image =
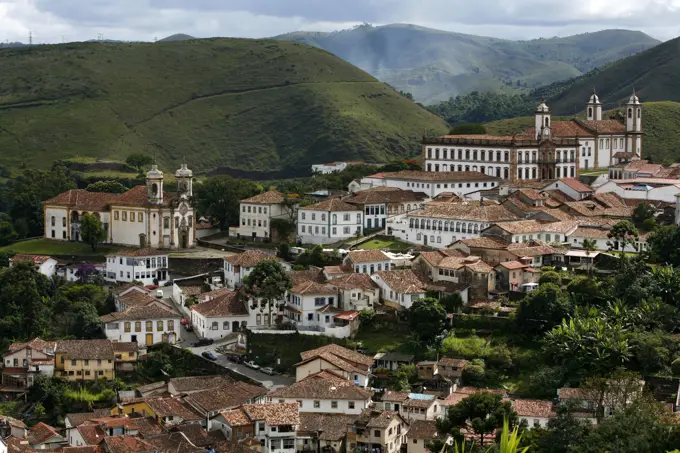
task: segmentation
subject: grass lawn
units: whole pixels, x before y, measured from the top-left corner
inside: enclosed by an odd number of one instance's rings
[[[43,239],[35,239],[26,241],[19,242],[0,248],[0,252],[12,251],[16,253],[23,254],[50,255],[67,255],[90,256],[102,256],[112,252],[124,248],[117,246],[106,246],[100,245],[94,253],[89,245],[81,242],[73,242],[51,241]]]
[[[415,247],[413,245],[402,241],[398,239],[390,238],[375,238],[361,244],[356,248],[361,249],[382,249],[389,248],[392,250],[406,250],[410,248]]]
[[[414,351],[412,347],[408,342],[409,332],[408,324],[402,321],[398,323],[393,320],[388,321],[376,320],[375,325],[371,327],[361,327],[354,339],[357,342],[361,342],[361,346],[365,349],[372,355],[379,352],[385,352],[392,351],[418,355],[418,351]]]
[[[294,364],[301,361],[301,352],[317,348],[333,342],[338,343],[343,341],[325,336],[308,335],[296,333],[292,334],[278,334],[252,333],[248,335],[248,343],[249,359],[251,359],[261,366],[270,366],[281,371],[294,372]]]

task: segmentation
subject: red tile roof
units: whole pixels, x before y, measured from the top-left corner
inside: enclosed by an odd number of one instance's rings
[[[517,414],[521,417],[550,418],[555,417],[556,413],[553,407],[553,403],[549,401],[526,399],[514,399],[512,402],[513,408]]]
[[[232,293],[225,294],[203,303],[192,305],[191,310],[206,317],[248,316],[248,310],[245,302],[239,293],[235,292],[230,292]]]
[[[359,263],[378,262],[389,261],[389,257],[385,253],[380,250],[374,249],[370,249],[368,250],[355,250],[349,251],[348,256],[350,260],[354,263]]]
[[[284,194],[280,192],[276,191],[268,191],[240,201],[241,203],[254,204],[279,204],[284,202],[285,198]]]
[[[64,439],[58,433],[55,428],[46,424],[42,422],[39,422],[28,431],[28,438],[31,445],[34,446],[42,444],[54,438]]]
[[[269,254],[259,250],[248,250],[242,253],[229,256],[225,260],[235,266],[238,265],[246,268],[255,266],[260,263],[264,261],[271,260],[279,261],[275,255]]]
[[[37,265],[41,265],[51,258],[50,256],[38,255],[22,254],[18,254],[9,259],[12,262],[31,262]]]
[[[589,193],[595,191],[591,187],[573,178],[563,178],[558,181],[562,182],[574,190],[581,193]]]
[[[359,211],[363,210],[360,207],[346,203],[344,201],[337,199],[332,199],[327,201],[299,208],[303,211],[321,211],[336,212]]]
[[[299,414],[299,407],[298,403],[268,403],[266,404],[254,404],[244,405],[243,409],[250,419],[255,421],[260,420],[264,420],[268,426],[293,425],[299,425],[300,421]]]
[[[154,248],[146,247],[148,248],[134,249],[125,249],[106,255],[111,257],[118,256],[138,257],[151,256],[167,256],[167,252],[160,251]]]
[[[373,358],[335,344],[330,344],[311,350],[305,351],[300,354],[302,359],[305,360],[316,356],[323,353],[329,353],[347,361],[364,365],[369,368],[373,363]]]

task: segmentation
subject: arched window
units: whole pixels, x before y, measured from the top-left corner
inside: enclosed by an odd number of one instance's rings
[[[458,160],[462,160],[462,149],[458,149]]]
[[[481,166],[480,168],[480,172],[486,174],[486,168],[485,166]]]
[[[525,158],[527,163],[528,163],[532,162],[530,160],[530,154],[528,150],[525,154]]]
[[[516,163],[521,164],[523,163],[523,156],[521,152],[517,154],[518,159],[517,160],[518,162]]]
[[[537,153],[535,150],[533,153],[533,162],[536,163],[537,159]]]
[[[518,173],[517,175],[518,179],[522,179],[522,168],[518,168]]]
[[[467,229],[467,225],[464,221],[462,224],[461,222],[461,232],[465,233]]]
[[[468,225],[468,233],[473,233],[473,225],[474,224],[470,223]]]
[[[474,172],[478,171],[478,168],[475,164],[472,168],[472,171],[476,171]]]
[[[447,164],[443,164],[442,167],[442,171],[444,172],[448,172],[448,166]]]
[[[628,118],[632,118],[633,112],[632,108],[629,108],[628,111]]]
[[[471,150],[467,149],[465,151],[465,156],[466,160],[469,160],[470,158],[470,151]]]
[[[593,112],[592,107],[589,107],[588,110],[588,116],[591,117],[593,116]]]
[[[477,160],[478,154],[477,150],[474,150],[473,153],[473,160]]]
[[[637,110],[637,118],[641,118],[641,110],[639,107]]]
[[[500,178],[501,176],[501,169],[500,167],[496,167],[496,177]]]
[[[449,221],[445,221],[444,224],[444,231],[449,231]]]
[[[505,154],[504,158],[505,162],[508,162],[509,160],[509,152],[506,151]]]
[[[430,230],[431,228],[431,220],[428,219],[426,222],[426,229]]]
[[[422,235],[421,233],[417,233],[416,239],[419,241],[422,239]]]
[[[478,224],[474,224],[474,232],[475,234],[478,233],[479,229],[478,231]]]
[[[550,120],[549,118],[545,118],[545,126],[548,127],[550,126]]]
[[[496,161],[499,162],[501,161],[501,153],[502,152],[498,151],[496,153]]]
[[[460,222],[456,222],[455,225],[455,230],[456,232],[460,232],[461,231],[460,228]]]
[[[440,220],[438,224],[438,228],[440,232],[441,231],[443,230],[443,221]]]
[[[414,228],[414,220],[415,219],[411,218],[409,224],[410,228],[414,229],[412,228]]]
[[[465,166],[465,170],[466,172],[470,171],[470,166],[468,165]]]
[[[537,172],[536,168],[532,168],[532,179],[536,179],[537,177]]]
[[[459,171],[462,171],[462,165],[458,165],[457,170],[457,171],[461,172]]]
[[[411,210],[411,205],[409,204],[408,203],[406,208],[408,212],[409,211]]]
[[[439,149],[435,149],[435,159],[439,159]]]
[[[420,223],[420,227],[421,229],[425,229],[426,223],[425,224],[425,219],[421,219]]]
[[[504,177],[505,179],[509,179],[509,170],[510,169],[506,168],[504,170]]]

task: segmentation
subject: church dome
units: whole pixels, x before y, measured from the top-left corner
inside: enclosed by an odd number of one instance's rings
[[[544,100],[542,100],[540,104],[538,106],[536,110],[536,113],[550,113],[550,111]]]
[[[629,99],[628,104],[640,104],[639,99],[634,91],[633,93]]]
[[[193,174],[192,170],[188,169],[187,164],[183,163],[180,169],[176,170],[175,175],[177,177],[191,177],[194,175]]]
[[[157,165],[155,164],[151,166],[151,170],[147,172],[146,177],[149,179],[163,178],[163,172],[159,170]]]
[[[593,93],[590,98],[590,101],[588,101],[592,104],[598,104],[600,103],[599,98],[595,93]]]

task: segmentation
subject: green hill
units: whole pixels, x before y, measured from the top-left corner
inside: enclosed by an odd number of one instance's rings
[[[398,89],[412,93],[417,100],[429,104],[472,91],[508,91],[528,89],[577,76],[594,68],[658,44],[658,41],[640,32],[624,30],[609,30],[560,38],[513,41],[437,30],[406,24],[393,24],[377,27],[366,25],[334,33],[298,32],[278,36],[274,39],[302,42],[325,49],[356,65]]]
[[[444,122],[359,69],[322,50],[297,43],[239,39],[210,39],[162,43],[107,44],[83,43],[0,50],[0,150],[0,164],[14,169],[20,166],[49,167],[54,160],[77,156],[121,160],[134,151],[155,154],[163,168],[175,168],[185,156],[192,168],[204,173],[218,171],[250,176],[289,176],[309,173],[310,164],[337,159],[382,161],[419,152],[419,138],[425,130],[446,131]]]
[[[550,107],[555,111],[561,113],[573,112],[573,104],[575,100],[587,99],[593,88],[596,87],[601,100],[607,108],[612,108],[627,101],[634,87],[642,102],[657,101],[680,101],[680,41],[680,37],[661,44],[646,51],[610,64],[601,70],[582,78],[577,79],[571,86],[550,100]],[[579,104],[579,111],[583,108]]]
[[[643,107],[643,129],[644,133],[643,144],[643,157],[650,158],[655,162],[672,161],[676,162],[680,161],[680,119],[680,102],[644,102]],[[487,132],[496,135],[509,135],[521,132],[534,124],[534,116],[527,116],[486,123]],[[603,113],[603,117],[607,117],[615,111],[613,110]],[[554,117],[554,120],[566,119],[570,117]]]

